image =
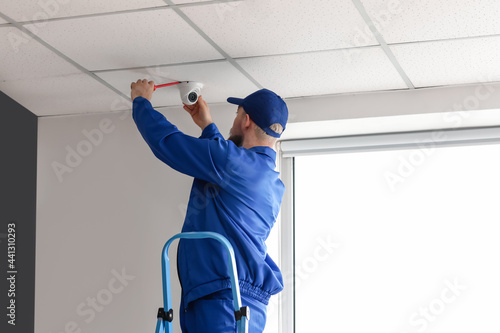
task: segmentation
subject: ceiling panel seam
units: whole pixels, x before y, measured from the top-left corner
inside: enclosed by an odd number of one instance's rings
[[[381,47],[401,77],[410,89],[414,89],[415,87],[399,63],[393,53],[384,39],[376,27],[374,23],[368,14],[366,10],[359,0],[351,0],[364,20],[372,32],[379,43]]]
[[[247,72],[227,53],[217,44],[200,28],[178,7],[172,8],[188,25],[189,25],[203,38],[223,56],[230,63],[261,90],[263,87],[260,83]],[[174,5],[171,0],[165,0],[163,1],[169,5]]]
[[[461,37],[444,38],[436,39],[421,40],[413,41],[407,41],[391,43],[388,43],[389,46],[409,45],[412,44],[420,44],[438,42],[446,42],[453,41],[466,40],[470,40],[486,38],[493,38],[500,37],[500,34],[491,34],[489,35],[465,36]]]
[[[365,49],[377,48],[381,45],[365,45],[363,46],[316,50],[285,53],[266,54],[249,56],[233,57],[234,60],[243,60],[261,58],[301,55],[306,54],[315,54],[339,51],[345,51]],[[193,65],[213,63],[227,61],[227,59],[213,59],[211,60],[204,60],[188,62],[142,66],[117,68],[94,70],[89,70],[94,73],[100,73],[130,70],[160,67],[166,67],[186,65]],[[413,41],[392,43],[386,44],[390,46],[408,45],[425,43],[440,42],[463,40],[471,40],[485,38],[491,38],[500,37],[500,34],[494,34],[490,35],[472,36],[442,39],[419,41]]]
[[[133,70],[153,68],[158,68],[178,66],[188,65],[211,64],[213,63],[228,62],[227,59],[213,59],[211,60],[207,60],[187,62],[177,63],[165,64],[155,65],[141,66],[131,67],[117,68],[109,69],[89,70],[93,73],[104,73],[120,71]]]
[[[26,28],[21,25],[17,22],[11,18],[0,12],[0,17],[12,24],[15,27],[31,37],[38,42],[57,55],[74,66],[85,74],[89,76],[113,91],[114,92],[127,100],[131,99],[130,98],[101,78],[70,58],[54,47]]]
[[[353,50],[367,49],[374,48],[379,48],[379,45],[366,45],[364,46],[352,47],[344,48],[324,49],[318,50],[302,51],[286,53],[267,54],[250,56],[235,57],[232,59],[239,60],[248,59],[261,58],[281,56],[290,56],[308,54],[316,54],[334,52],[338,51],[339,52],[343,52]]]
[[[109,12],[98,13],[75,15],[71,16],[59,17],[54,17],[46,19],[41,19],[26,21],[19,21],[18,23],[22,25],[41,23],[48,23],[58,21],[70,20],[74,19],[89,18],[105,16],[118,15],[122,14],[143,12],[147,11],[164,10],[169,9],[169,6],[159,6],[157,7],[140,8],[125,10]]]
[[[204,60],[188,62],[177,63],[156,65],[143,66],[116,68],[107,69],[89,70],[94,73],[114,72],[119,71],[132,70],[150,68],[168,67],[186,65],[193,65],[214,63],[221,62],[228,62],[228,59],[214,59],[210,60]],[[277,54],[272,54],[252,56],[235,57],[231,59],[238,60],[242,60],[260,58],[264,58],[282,56],[290,56],[306,54],[314,54],[330,52],[337,51],[343,51],[347,50],[358,49],[379,48],[379,45],[370,45],[368,46],[363,46],[351,48],[327,49],[323,50],[309,51],[296,52]]]
[[[286,56],[290,56],[306,54],[314,54],[338,51],[345,51],[365,49],[377,48],[381,45],[366,45],[363,46],[317,50],[284,53],[266,54],[250,56],[234,57],[231,59],[238,60],[243,60],[260,58],[264,58]],[[90,69],[89,71],[93,73],[103,73],[120,71],[153,68],[178,66],[187,65],[192,65],[207,64],[228,61],[228,59],[212,59],[210,60],[203,60],[197,61],[154,65],[130,67],[113,68],[94,70]],[[500,37],[500,34],[494,34],[490,35],[472,36],[442,39],[419,41],[413,41],[392,43],[386,44],[390,46],[409,45],[416,44],[438,42],[444,42],[462,40],[471,40],[485,38],[491,38]],[[5,26],[12,26],[9,22]]]
[[[99,13],[86,14],[76,15],[61,17],[56,17],[44,19],[39,19],[27,21],[16,21],[21,25],[41,23],[47,23],[57,21],[76,19],[97,17],[104,16],[116,15],[149,11],[161,10],[179,8],[188,7],[203,6],[209,4],[224,2],[239,2],[245,0],[213,0],[213,1],[178,4],[169,5],[152,7],[131,9],[125,10],[116,11]]]

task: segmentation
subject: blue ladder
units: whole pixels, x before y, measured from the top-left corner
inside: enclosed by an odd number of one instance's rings
[[[225,237],[215,232],[188,232],[177,234],[168,240],[164,246],[162,252],[162,272],[163,294],[164,308],[159,308],[157,316],[158,319],[155,333],[173,333],[172,325],[173,315],[170,284],[171,284],[170,275],[170,268],[168,254],[169,247],[174,240],[182,238],[187,239],[198,239],[211,238],[217,240],[224,245],[229,254],[228,259],[228,264],[230,267],[230,276],[232,289],[235,317],[237,324],[237,333],[248,333],[248,322],[250,315],[250,311],[249,307],[242,307],[241,302],[235,258],[233,247]],[[164,309],[169,309],[166,313]]]

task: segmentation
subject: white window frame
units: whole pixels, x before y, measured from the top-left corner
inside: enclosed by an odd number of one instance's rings
[[[286,188],[281,207],[280,234],[280,262],[285,284],[284,289],[280,296],[280,333],[295,333],[294,252],[294,157],[299,156],[337,153],[360,152],[407,149],[417,149],[423,146],[430,147],[443,147],[490,144],[500,144],[500,126],[492,126],[488,127],[481,127],[458,129],[450,129],[395,133],[344,136],[315,139],[304,139],[281,141],[278,146],[279,158],[279,170],[281,174],[281,178]]]

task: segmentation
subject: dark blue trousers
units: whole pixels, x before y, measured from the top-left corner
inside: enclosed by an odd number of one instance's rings
[[[232,292],[228,289],[211,294],[191,302],[185,306],[181,300],[180,315],[180,324],[183,333],[236,333],[237,329],[234,314],[234,310]],[[266,323],[266,305],[252,298],[241,295],[242,302],[242,306],[249,306],[250,310],[249,333],[262,333]]]

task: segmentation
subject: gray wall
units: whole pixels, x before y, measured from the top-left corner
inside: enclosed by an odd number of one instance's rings
[[[24,333],[33,332],[34,323],[35,253],[36,185],[37,153],[37,117],[29,111],[4,94],[0,92],[0,215],[0,266],[2,279],[0,281],[0,301],[1,315],[0,332]],[[8,245],[15,244],[14,268],[8,266]],[[9,242],[8,224],[15,224],[15,229],[11,234],[15,236],[15,243]],[[8,323],[11,319],[15,326]],[[11,276],[15,279],[8,281]],[[12,289],[10,281],[14,283]],[[14,300],[14,306],[10,303]],[[18,273],[7,273],[11,271]]]

